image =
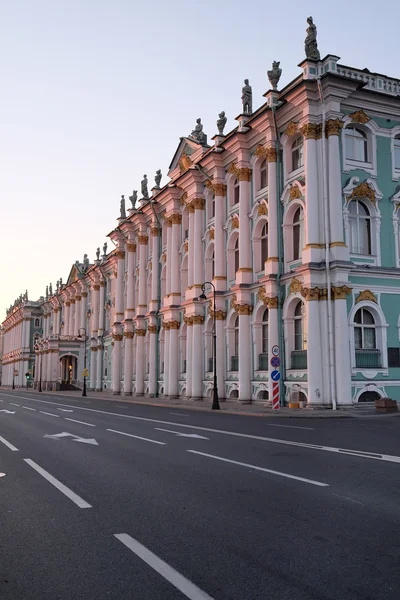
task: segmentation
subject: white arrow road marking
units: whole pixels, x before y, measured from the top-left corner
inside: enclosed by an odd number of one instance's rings
[[[23,459],[29,465],[50,483],[71,500],[80,508],[91,508],[91,505],[89,504],[74,492],[62,483],[41,467],[31,459]]]
[[[6,474],[4,473],[0,473],[0,477],[4,477]]]
[[[63,412],[67,412],[72,413],[73,411],[73,410],[61,408],[57,409]]]
[[[8,414],[15,414],[15,411],[11,411],[4,409],[0,410],[0,412],[2,412]]]
[[[179,437],[185,437],[189,438],[209,440],[209,438],[195,434],[187,434],[169,430],[160,428],[155,428],[155,430],[166,432],[174,434]]]
[[[139,542],[126,533],[114,534],[115,538],[121,542],[137,556],[168,581],[185,596],[191,600],[213,600],[210,596],[185,577]]]
[[[98,445],[97,441],[93,438],[88,439],[80,437],[70,433],[66,432],[62,432],[62,433],[50,435],[46,434],[42,437],[46,438],[55,439],[55,440],[66,437],[71,437],[73,441],[90,444],[94,445]]]

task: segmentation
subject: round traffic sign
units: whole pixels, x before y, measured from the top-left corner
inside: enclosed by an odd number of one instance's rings
[[[280,379],[280,372],[276,370],[275,370],[271,372],[271,379],[274,381],[279,381]]]
[[[274,345],[272,348],[272,354],[275,356],[279,356],[280,353],[280,349],[278,345]]]
[[[278,368],[280,365],[280,360],[279,356],[273,356],[270,361],[271,366],[275,368]]]

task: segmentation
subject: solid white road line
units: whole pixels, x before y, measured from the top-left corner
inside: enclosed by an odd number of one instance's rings
[[[55,417],[59,418],[59,415],[54,414],[42,411],[38,411],[42,414]]]
[[[225,435],[285,445],[303,447],[303,448],[323,451],[350,455],[361,458],[365,458],[400,464],[400,456],[390,455],[378,453],[371,453],[363,451],[333,447],[305,443],[266,437],[230,431],[166,421],[164,420],[129,415],[78,406],[73,406],[63,403],[62,405],[67,407],[108,415],[129,419],[160,424],[177,426],[183,428],[222,434]],[[18,398],[31,400],[36,402],[40,402],[53,405],[58,405],[61,403],[17,396]]]
[[[12,451],[19,451],[19,450],[4,438],[0,436],[0,442],[1,442],[5,445]]]
[[[295,426],[279,424],[276,424],[268,423],[268,427],[269,426],[277,427],[294,429],[307,430],[314,430],[314,428],[309,427]]]
[[[166,443],[158,441],[151,439],[146,438],[134,435],[124,432],[117,431],[112,429],[106,429],[107,431],[123,435],[137,439],[161,445],[166,445]]]
[[[170,412],[172,413],[169,413],[169,414],[182,417],[188,417],[189,415],[177,413]]]
[[[25,462],[41,475],[50,483],[66,496],[72,501],[80,508],[91,508],[91,505],[86,502],[79,496],[45,470],[32,460],[30,459],[24,459]]]
[[[10,404],[14,406],[20,407],[20,405],[15,403],[11,403],[10,401]]]
[[[22,406],[23,408],[29,410],[33,411],[37,411],[37,409],[25,406]]]
[[[169,582],[184,595],[191,600],[212,600],[211,597],[157,556],[139,542],[126,533],[114,534],[114,536],[136,555],[140,558]]]
[[[77,423],[89,426],[95,427],[97,425],[91,424],[77,420],[71,418],[67,418],[66,416],[65,420],[71,421]]]
[[[233,460],[220,457],[213,455],[200,452],[193,450],[186,450],[190,453],[196,454],[221,461],[246,467],[252,469],[276,475],[310,484],[321,487],[329,487],[329,484],[316,481],[282,472],[276,471],[253,465]]]

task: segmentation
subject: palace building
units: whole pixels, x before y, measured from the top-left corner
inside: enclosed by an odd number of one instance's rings
[[[279,381],[282,402],[299,399],[311,406],[344,406],[385,396],[400,399],[400,249],[399,238],[400,174],[400,80],[341,64],[338,56],[328,55],[321,60],[317,47],[315,26],[310,17],[304,58],[298,77],[279,90],[280,66],[276,62],[268,73],[271,86],[261,107],[254,109],[251,86],[246,79],[242,92],[243,107],[235,129],[225,134],[226,114],[219,114],[217,133],[209,144],[199,118],[192,134],[181,138],[170,165],[167,184],[160,187],[161,173],[157,172],[151,193],[144,175],[139,201],[135,191],[130,198],[132,206],[127,212],[123,196],[117,225],[109,234],[115,249],[74,264],[65,285],[60,281],[38,304],[25,300],[10,309],[4,324],[3,385],[11,385],[13,364],[21,375],[35,362],[35,386],[52,389],[81,385],[86,343],[89,389],[110,390],[115,394],[187,397],[196,400],[211,396],[213,385],[213,324],[216,328],[216,368],[219,398],[266,402],[272,397],[273,378]]]

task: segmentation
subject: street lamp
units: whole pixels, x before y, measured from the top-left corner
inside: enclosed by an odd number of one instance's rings
[[[212,286],[213,290],[213,379],[212,410],[220,410],[218,395],[217,379],[216,364],[216,288],[212,282],[205,282],[201,287],[203,293],[199,297],[200,300],[208,300],[204,292],[206,286],[208,285]]]
[[[82,396],[86,397],[87,396],[86,389],[86,337],[87,337],[85,328],[80,328],[78,331],[78,338],[83,338],[81,333],[83,330],[84,334],[84,379]]]

